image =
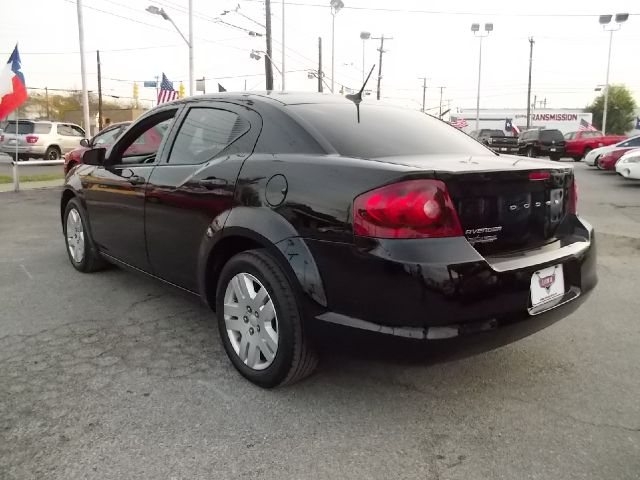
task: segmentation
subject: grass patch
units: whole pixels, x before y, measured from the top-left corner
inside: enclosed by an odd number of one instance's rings
[[[60,179],[64,179],[64,174],[60,173],[56,173],[52,174],[48,174],[26,175],[19,175],[20,183],[57,180]],[[9,175],[0,175],[0,184],[5,184],[13,182],[13,177]]]

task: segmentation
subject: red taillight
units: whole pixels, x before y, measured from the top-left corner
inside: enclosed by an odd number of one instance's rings
[[[35,144],[38,140],[38,136],[32,135],[27,135],[25,138],[26,142],[30,144]]]
[[[529,175],[529,179],[532,180],[546,180],[550,178],[550,173],[548,172],[531,172]]]
[[[384,238],[422,238],[462,236],[463,232],[455,209],[446,187],[442,180],[409,180],[386,186],[364,193],[354,200],[354,234],[361,236]]]
[[[0,142],[4,142],[4,135],[0,135]]]
[[[568,206],[569,213],[573,214],[577,214],[578,191],[578,187],[575,178],[574,179],[570,188],[570,195],[569,199]]]

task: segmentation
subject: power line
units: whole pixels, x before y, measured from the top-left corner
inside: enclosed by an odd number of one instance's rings
[[[438,15],[460,15],[462,16],[475,15],[513,17],[599,17],[599,14],[587,14],[569,13],[565,14],[551,13],[541,13],[539,14],[531,13],[485,12],[457,12],[436,10],[408,9],[380,7],[373,7],[351,6],[345,5],[342,9],[347,9],[363,11],[372,11],[402,13],[416,13]],[[321,8],[325,9],[330,6],[323,4],[314,4],[288,1],[284,1],[285,5]],[[264,0],[240,0],[247,2],[255,2],[262,3]],[[629,13],[629,15],[640,15],[640,13]],[[277,0],[272,3],[283,3]]]

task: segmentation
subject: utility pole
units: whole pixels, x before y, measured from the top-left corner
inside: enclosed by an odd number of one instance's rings
[[[534,100],[532,105],[533,109],[536,109],[537,103],[537,95],[534,95]]]
[[[285,89],[285,1],[283,0],[282,3],[282,9],[281,13],[282,21],[282,42],[281,40],[282,45],[281,68],[281,75],[282,81],[281,88],[284,93]]]
[[[547,101],[546,96],[543,101],[541,103],[543,104],[543,108],[545,108],[546,110],[547,105]]]
[[[194,75],[194,52],[193,29],[193,0],[189,0],[188,5],[188,13],[189,17],[188,22],[188,26],[189,30],[188,35],[189,39],[188,42],[189,64],[189,96],[193,96],[195,93],[194,82],[195,84]]]
[[[377,100],[380,100],[381,96],[381,90],[382,68],[382,61],[383,53],[385,53],[384,46],[384,40],[393,40],[393,37],[385,37],[384,34],[380,37],[372,37],[372,39],[378,39],[381,41],[379,49],[378,48],[379,54],[379,67],[377,87]]]
[[[77,18],[78,24],[79,46],[81,61],[81,76],[82,92],[83,110],[84,128],[88,135],[91,136],[91,130],[89,110],[89,102],[86,75],[84,40],[83,13],[82,0],[77,0]]]
[[[98,93],[98,131],[102,130],[103,125],[102,102],[102,96],[101,73],[101,69],[100,54],[98,49],[97,51],[97,71]]]
[[[266,90],[273,90],[273,70],[271,62],[272,56],[272,43],[271,20],[271,0],[265,0],[266,16],[266,54],[264,59],[265,61]]]
[[[530,46],[529,67],[528,82],[527,105],[527,113],[526,128],[528,129],[530,126],[530,119],[531,97],[531,93],[532,71],[532,63],[533,47],[535,42],[533,37],[529,37],[528,42],[529,40]]]
[[[440,94],[439,111],[439,118],[443,117],[442,116],[443,97],[443,90],[447,87],[441,86],[437,88],[441,89],[440,90]]]
[[[318,36],[318,88],[318,92],[323,92],[323,84],[322,79],[323,75],[322,66],[322,38]]]
[[[50,115],[49,97],[48,94],[48,87],[45,87],[45,91],[46,107],[46,112],[47,120],[51,120]]]
[[[421,111],[424,112],[425,112],[425,108],[426,92],[427,87],[426,83],[427,79],[426,77],[420,77],[418,78],[423,80],[422,93],[422,106]]]

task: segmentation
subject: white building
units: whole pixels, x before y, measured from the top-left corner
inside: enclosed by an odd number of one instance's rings
[[[530,113],[530,128],[543,127],[550,129],[557,129],[564,133],[578,130],[581,120],[592,123],[592,114],[580,109],[532,109]],[[479,109],[479,129],[499,129],[504,131],[507,119],[511,120],[513,124],[521,131],[526,130],[526,109]],[[468,133],[476,129],[476,108],[468,109],[459,109],[458,114],[451,114],[452,118],[465,119],[468,126],[462,129]]]

